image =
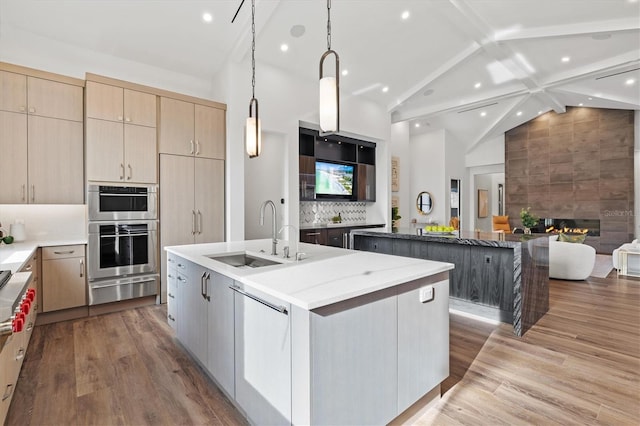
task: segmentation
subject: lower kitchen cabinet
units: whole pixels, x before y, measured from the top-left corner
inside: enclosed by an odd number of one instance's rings
[[[235,380],[236,384],[235,399],[253,424],[291,424],[291,344],[290,305],[286,304],[255,290],[245,293],[240,283],[236,283],[239,289],[235,296]]]
[[[175,258],[169,256],[167,260],[168,261],[167,274],[167,319],[170,326],[177,332],[178,305],[177,294],[178,289],[177,282],[178,273],[175,264]]]
[[[307,230],[300,230],[300,242],[306,243],[323,245],[327,245],[327,234],[326,229],[311,229]]]
[[[85,268],[85,245],[74,245],[70,246],[42,247],[42,311],[47,312],[87,305],[87,290]]]
[[[385,225],[379,224],[368,225],[348,226],[349,225],[340,226],[324,227],[305,229],[300,229],[300,242],[303,242],[313,244],[325,245],[342,248],[350,248],[350,233],[352,229],[383,227]]]
[[[234,283],[232,279],[212,271],[208,271],[205,283],[205,291],[208,307],[208,326],[207,330],[208,346],[208,358],[206,364],[207,369],[216,379],[219,385],[230,395],[235,395],[234,360],[234,293],[231,287]]]

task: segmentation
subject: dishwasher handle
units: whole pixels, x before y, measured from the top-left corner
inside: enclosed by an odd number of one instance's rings
[[[280,306],[271,303],[257,296],[251,294],[245,291],[239,287],[235,285],[228,287],[232,290],[238,293],[258,302],[274,310],[283,314],[288,315],[288,312],[285,306],[280,305]]]

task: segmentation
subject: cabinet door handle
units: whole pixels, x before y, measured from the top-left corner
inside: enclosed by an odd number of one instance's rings
[[[206,273],[205,284],[205,297],[208,302],[209,300],[210,302],[211,298],[209,294],[210,273],[208,272]]]
[[[197,210],[197,232],[198,234],[202,234],[202,214],[200,210]]]
[[[127,179],[130,180],[131,180],[132,176],[132,166],[129,164],[127,164],[129,173]]]
[[[238,293],[258,302],[274,310],[283,314],[288,315],[288,311],[287,311],[286,307],[273,304],[259,297],[246,292],[236,285],[233,285],[228,287]]]
[[[117,118],[118,121],[122,121],[123,120],[123,116],[122,115],[118,115]]]
[[[32,266],[30,263],[28,266],[24,268],[24,271],[27,272],[32,270]]]
[[[192,140],[190,140],[190,154],[194,154],[194,141]]]
[[[26,107],[23,105],[19,107],[19,112],[24,112],[26,111]]]
[[[23,202],[26,201],[26,185],[24,184],[22,184],[22,189],[21,187],[22,193],[22,200]]]
[[[35,113],[36,111],[35,107],[29,107],[29,112],[31,113]]]
[[[32,191],[31,189],[31,201],[34,202],[35,202],[35,187],[34,183],[31,187]]]
[[[13,390],[13,384],[7,384],[5,391],[2,398],[2,401],[4,401],[11,397]]]
[[[196,213],[193,209],[192,211],[192,235],[195,235],[196,233]]]
[[[73,254],[75,250],[69,250],[65,251],[54,251],[54,254],[60,255]]]
[[[200,144],[198,140],[196,140],[196,146],[195,155],[199,155],[200,153]]]
[[[175,318],[170,314],[169,313],[168,318],[169,320],[174,321],[175,321]]]
[[[204,299],[206,299],[206,288],[205,290],[206,283],[205,285],[206,277],[206,271],[202,273],[201,278],[201,294]]]
[[[124,179],[125,173],[125,168],[123,163],[120,164],[121,172],[119,179],[122,180]]]
[[[125,120],[127,122],[131,122],[131,118],[130,117],[126,117]]]
[[[304,235],[309,236],[313,236],[320,235],[320,232],[313,232],[311,233],[307,233]]]
[[[169,298],[174,299],[175,299],[175,296],[173,294],[169,293],[167,294]]]
[[[85,274],[84,267],[84,259],[80,259],[80,277],[84,277],[84,272]]]
[[[185,281],[186,283],[186,279],[183,278],[179,276],[178,275],[177,280],[184,283]]]

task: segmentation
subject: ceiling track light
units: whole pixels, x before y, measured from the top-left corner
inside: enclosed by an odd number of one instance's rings
[[[319,109],[320,135],[324,135],[339,132],[340,110],[339,87],[339,78],[340,74],[339,67],[339,55],[335,51],[331,49],[331,22],[330,18],[331,4],[331,0],[327,0],[327,50],[321,57],[319,65]],[[328,76],[324,77],[324,61],[329,55],[333,55],[335,59],[335,77]]]
[[[249,116],[246,121],[245,130],[245,139],[246,151],[250,158],[254,158],[260,155],[261,151],[261,123],[259,117],[259,108],[258,101],[255,96],[255,0],[251,0],[251,20],[252,42],[251,54],[252,66],[252,96],[249,107]]]

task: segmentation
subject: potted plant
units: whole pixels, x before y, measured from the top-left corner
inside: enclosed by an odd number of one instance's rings
[[[539,220],[539,217],[535,215],[530,212],[530,206],[526,209],[522,208],[520,213],[520,217],[523,225],[525,234],[531,234],[531,228],[537,225]]]

